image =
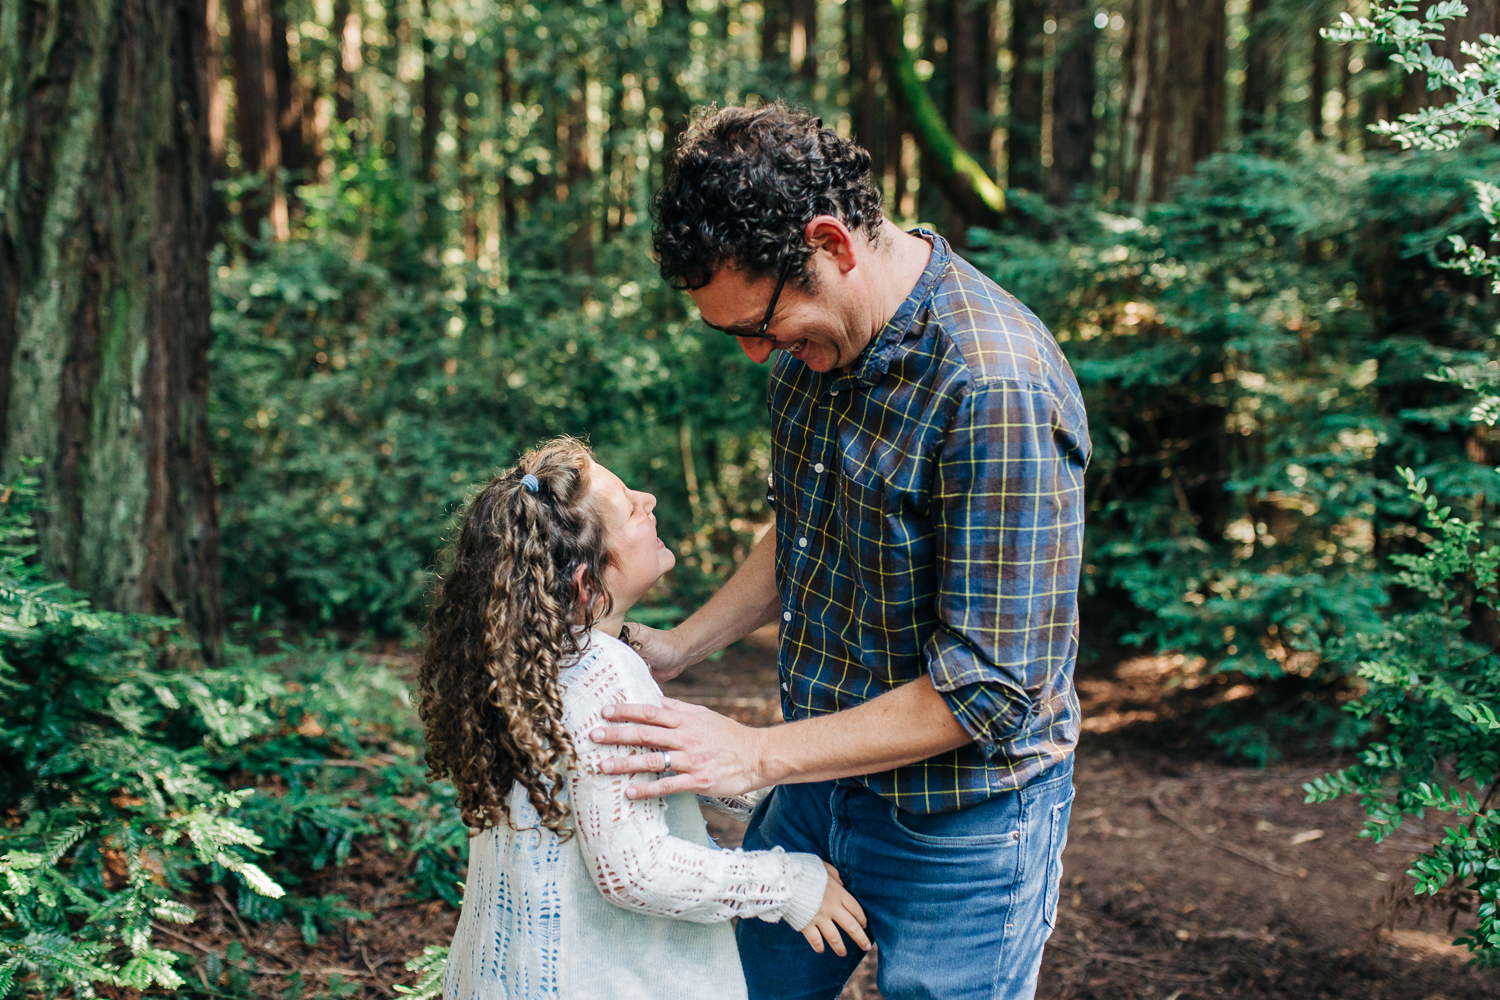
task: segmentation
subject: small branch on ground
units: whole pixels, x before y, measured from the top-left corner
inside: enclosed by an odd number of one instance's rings
[[[1200,840],[1274,873],[1288,878],[1297,879],[1305,877],[1305,870],[1295,870],[1270,860],[1261,858],[1247,848],[1215,836],[1208,835],[1178,815],[1161,801],[1161,795],[1166,789],[1169,783],[1161,783],[1149,796],[1150,805],[1164,818],[1176,826]]]

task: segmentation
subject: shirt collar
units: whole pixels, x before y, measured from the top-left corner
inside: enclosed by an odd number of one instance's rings
[[[916,228],[908,232],[931,242],[932,250],[927,265],[913,288],[901,305],[863,352],[848,373],[833,373],[824,389],[875,385],[888,369],[897,346],[901,343],[919,311],[929,300],[933,289],[949,263],[951,252],[948,242],[931,230]]]

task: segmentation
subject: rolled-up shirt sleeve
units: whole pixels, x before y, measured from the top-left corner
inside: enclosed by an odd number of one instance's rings
[[[1089,448],[1064,425],[1058,406],[1046,388],[1021,382],[997,381],[976,386],[959,401],[938,461],[930,499],[937,549],[939,626],[923,650],[931,680],[986,758],[993,757],[1004,742],[1026,731],[1036,714],[1037,700],[1057,688],[1058,675],[1068,670],[1074,648],[1083,520],[1083,474]]]

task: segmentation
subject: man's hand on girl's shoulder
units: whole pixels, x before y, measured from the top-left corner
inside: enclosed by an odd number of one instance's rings
[[[684,791],[721,796],[740,795],[768,784],[760,776],[765,731],[747,727],[705,707],[664,697],[661,705],[623,703],[603,708],[606,724],[591,731],[590,739],[599,744],[631,745],[657,751],[607,758],[599,764],[602,773],[641,773],[663,771],[663,753],[668,755],[674,775],[627,789],[630,799],[658,797]]]

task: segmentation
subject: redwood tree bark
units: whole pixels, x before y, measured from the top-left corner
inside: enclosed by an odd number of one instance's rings
[[[335,0],[333,8],[333,30],[338,43],[338,56],[334,60],[334,81],[335,119],[345,124],[355,117],[354,90],[354,72],[360,61],[360,18],[352,13],[350,0]]]
[[[1043,44],[1044,0],[1012,0],[1012,18],[1008,42],[1012,58],[1010,90],[1010,111],[1007,141],[1007,184],[1008,188],[1041,191],[1044,184],[1041,160],[1043,104]]]
[[[1189,173],[1198,162],[1223,147],[1225,96],[1224,85],[1227,56],[1226,14],[1224,0],[1136,0],[1133,6],[1132,38],[1127,47],[1131,62],[1124,133],[1131,154],[1121,193],[1135,201],[1162,201],[1168,194],[1173,181]]]
[[[51,0],[45,3],[8,4],[0,12],[0,301],[0,474],[10,481],[22,473],[22,458],[36,458],[47,509],[38,522],[41,557],[56,573],[106,608],[177,616],[212,658],[222,637],[216,504],[206,420],[210,305],[208,251],[211,243],[206,0]]]
[[[1061,205],[1071,200],[1078,189],[1092,182],[1096,127],[1094,115],[1095,88],[1095,48],[1099,30],[1093,26],[1093,6],[1083,0],[1055,0],[1054,7],[1057,18],[1057,53],[1053,87],[1052,162],[1048,177],[1048,198],[1052,203]]]
[[[235,116],[243,173],[262,175],[263,183],[259,191],[242,199],[241,222],[251,239],[260,238],[262,222],[269,218],[273,238],[284,239],[289,235],[288,211],[278,176],[282,163],[282,151],[277,119],[278,100],[273,60],[273,27],[269,0],[226,0],[233,57],[236,101]]]
[[[421,92],[422,123],[419,142],[419,166],[422,189],[423,223],[423,243],[429,250],[441,254],[446,229],[442,199],[438,186],[437,140],[442,128],[444,82],[442,65],[436,55],[436,46],[429,26],[432,21],[431,0],[422,0],[422,40],[423,74]]]
[[[810,82],[816,80],[817,72],[816,47],[817,43],[817,0],[793,0],[791,10],[791,31],[790,46],[791,68],[802,78]]]
[[[1279,81],[1275,80],[1272,71],[1273,49],[1275,45],[1274,27],[1269,17],[1270,0],[1250,0],[1245,78],[1240,123],[1241,135],[1250,136],[1265,127],[1272,93],[1279,90]]]

